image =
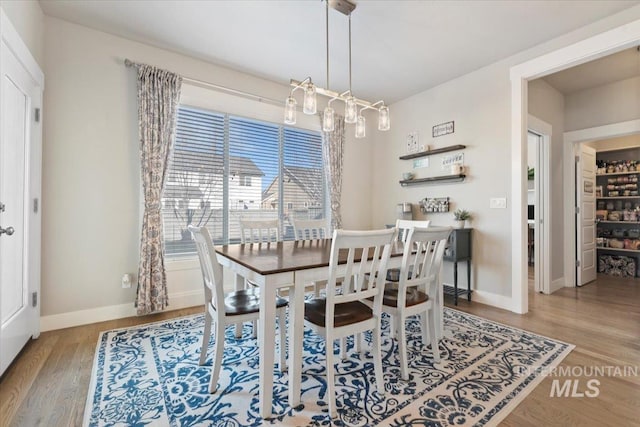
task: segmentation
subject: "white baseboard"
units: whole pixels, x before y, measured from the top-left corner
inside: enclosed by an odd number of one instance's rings
[[[474,290],[472,294],[472,301],[475,302],[488,305],[507,310],[512,311],[512,299],[510,296],[506,296],[500,295],[485,291],[479,290]]]
[[[40,317],[40,331],[42,332],[72,327],[127,317],[136,316],[136,310],[132,301],[132,303],[100,307]],[[192,291],[182,292],[169,295],[170,305],[167,310],[174,310],[203,304],[204,298],[202,289]]]
[[[558,278],[560,279],[553,280],[550,285],[550,293],[552,293],[566,286],[564,278]]]

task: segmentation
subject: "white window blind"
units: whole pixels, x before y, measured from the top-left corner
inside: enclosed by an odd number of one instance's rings
[[[326,186],[324,181],[321,134],[316,132],[286,127],[276,124],[183,106],[179,106],[177,118],[175,147],[171,158],[162,202],[165,231],[165,248],[168,256],[195,254],[196,250],[187,228],[189,224],[205,226],[209,229],[215,244],[239,243],[239,218],[244,217],[251,219],[279,219],[283,238],[294,239],[290,218],[324,218],[326,210]]]

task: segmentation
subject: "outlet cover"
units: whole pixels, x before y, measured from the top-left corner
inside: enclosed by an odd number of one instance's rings
[[[507,199],[505,198],[491,198],[490,201],[490,208],[493,209],[506,209],[507,205]]]

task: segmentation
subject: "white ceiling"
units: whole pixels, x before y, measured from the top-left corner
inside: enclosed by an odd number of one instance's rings
[[[545,81],[564,94],[568,94],[618,81],[640,76],[640,51],[635,47],[565,70],[544,77]]]
[[[383,99],[390,103],[435,86],[612,14],[639,4],[640,0],[626,1],[385,1],[360,0],[352,16],[353,91],[356,96],[373,101]],[[317,1],[211,1],[115,0],[89,1],[66,0],[40,1],[45,14],[134,40],[165,48],[285,84],[292,78],[301,80],[310,75],[320,86],[325,86],[326,63],[325,56],[324,3]],[[346,16],[330,9],[330,39],[331,89],[341,91],[348,89],[348,22]]]

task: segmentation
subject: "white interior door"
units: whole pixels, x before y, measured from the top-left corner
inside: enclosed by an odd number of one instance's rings
[[[576,196],[578,209],[576,214],[577,234],[577,251],[578,255],[577,276],[577,285],[581,286],[596,279],[597,270],[596,267],[596,246],[595,242],[596,234],[595,211],[595,166],[596,150],[583,144],[580,144],[576,167]]]
[[[1,130],[0,149],[0,368],[0,376],[29,339],[39,333],[39,310],[36,293],[39,287],[39,241],[40,225],[37,202],[34,193],[39,197],[40,128],[35,119],[35,108],[40,106],[41,88],[3,38],[0,48],[0,126]]]

